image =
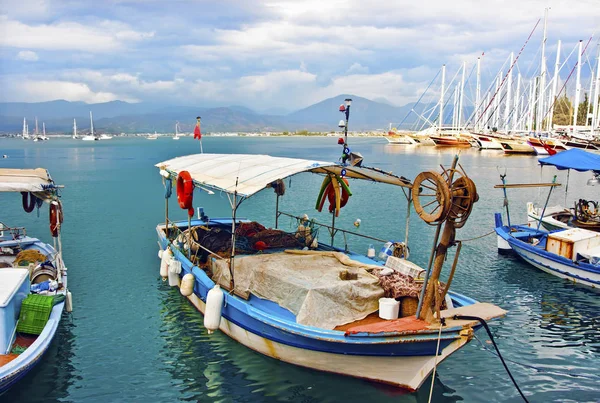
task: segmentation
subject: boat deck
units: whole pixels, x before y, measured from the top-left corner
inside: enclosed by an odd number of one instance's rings
[[[18,334],[14,343],[13,344],[13,348],[16,346],[24,347],[28,347],[35,342],[38,336],[26,335]],[[0,354],[0,367],[4,366],[15,359],[19,357],[19,354]]]

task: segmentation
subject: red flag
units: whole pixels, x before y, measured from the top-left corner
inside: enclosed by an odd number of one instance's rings
[[[194,139],[201,139],[201,132],[200,121],[200,117],[197,118],[197,123],[194,130]]]
[[[553,155],[557,154],[557,152],[556,150],[551,148],[548,144],[542,141],[541,142],[543,147],[548,153],[548,154],[552,156]]]

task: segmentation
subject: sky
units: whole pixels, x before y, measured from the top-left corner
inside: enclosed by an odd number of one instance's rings
[[[583,61],[582,77],[588,79],[596,61],[600,32],[600,0],[487,0],[471,1],[357,0],[189,1],[167,0],[0,0],[0,102],[37,102],[61,99],[94,103],[121,100],[131,102],[159,102],[174,105],[205,106],[243,105],[259,111],[295,110],[339,94],[353,94],[399,106],[416,101],[439,71],[442,64],[447,64],[447,80],[451,79],[463,63],[467,63],[467,73],[471,72],[478,57],[482,57],[482,75],[489,83],[503,65],[506,73],[510,51],[518,54],[537,22],[542,18],[518,60],[519,71],[529,78],[539,71],[544,9],[549,6],[546,53],[549,75],[555,63],[557,40],[562,39],[561,60],[571,54],[560,74],[566,79],[576,61],[576,45],[580,39],[585,46],[593,34]]]

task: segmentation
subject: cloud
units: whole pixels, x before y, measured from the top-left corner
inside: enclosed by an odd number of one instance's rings
[[[35,52],[31,51],[19,51],[17,55],[17,59],[27,61],[38,61],[39,59],[38,55]]]
[[[18,95],[11,97],[11,101],[16,102],[41,102],[62,99],[70,101],[81,101],[89,103],[95,103],[113,101],[122,98],[113,93],[107,92],[95,92],[91,90],[89,86],[83,83],[51,80],[29,80],[25,79],[20,82],[3,82],[2,87],[13,91]],[[136,101],[131,99],[129,101]]]
[[[369,72],[369,68],[361,65],[362,64],[358,63],[355,62],[348,68],[347,73],[362,74],[360,73],[364,74]]]
[[[154,32],[139,32],[131,30],[127,25],[109,21],[104,21],[96,25],[85,25],[75,22],[60,22],[52,24],[28,25],[19,21],[9,19],[5,16],[0,16],[0,26],[2,26],[0,33],[0,46],[6,47],[54,50],[78,50],[93,53],[117,51],[125,47],[126,43],[144,40],[153,36]]]

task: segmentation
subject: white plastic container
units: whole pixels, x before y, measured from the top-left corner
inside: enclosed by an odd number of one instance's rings
[[[383,319],[389,320],[398,319],[399,312],[400,306],[400,302],[392,298],[379,298],[379,317]]]
[[[375,256],[375,250],[372,244],[370,244],[367,251],[367,257],[372,258],[376,257]]]

